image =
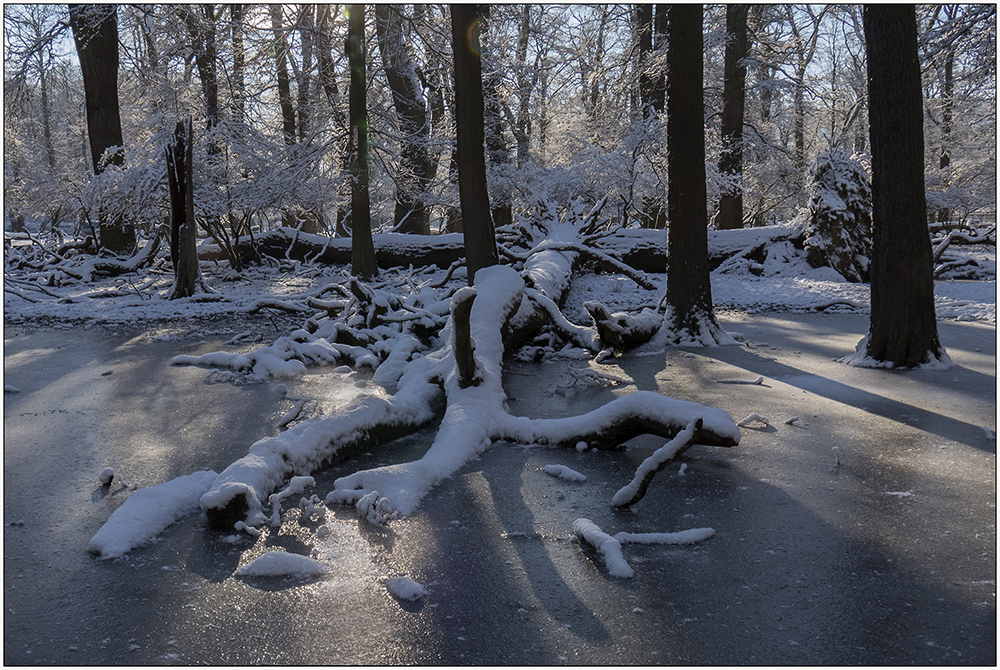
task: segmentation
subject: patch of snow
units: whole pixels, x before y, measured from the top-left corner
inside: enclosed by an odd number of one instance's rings
[[[21,393],[20,389],[14,386],[10,385],[4,385],[4,393]]]
[[[115,470],[111,467],[107,467],[102,470],[98,477],[98,481],[104,486],[108,486],[113,482],[115,475]]]
[[[235,574],[244,577],[276,577],[289,576],[312,577],[324,574],[328,569],[326,565],[310,557],[279,550],[273,550],[264,554],[248,564],[238,569]]]
[[[429,595],[429,591],[422,585],[417,582],[405,577],[394,577],[392,578],[385,578],[383,582],[391,595],[401,600],[416,601]]]
[[[581,473],[563,465],[550,464],[543,467],[543,472],[553,477],[574,482],[583,482],[587,481],[587,477]]]
[[[88,543],[88,550],[103,559],[119,557],[150,540],[176,521],[197,509],[199,499],[211,486],[217,476],[214,471],[207,470],[179,477],[157,486],[137,490],[114,512]]]

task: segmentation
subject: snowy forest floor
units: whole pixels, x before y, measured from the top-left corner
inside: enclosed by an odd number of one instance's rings
[[[210,311],[144,321],[117,309],[41,326],[28,314],[9,313],[5,329],[5,383],[21,390],[4,396],[5,664],[821,664],[995,664],[996,636],[996,382],[995,289],[987,282],[937,284],[949,310],[993,311],[992,324],[941,318],[940,337],[956,365],[951,370],[894,372],[848,368],[831,360],[851,351],[868,327],[865,314],[721,312],[720,321],[745,339],[743,347],[682,348],[628,354],[602,365],[575,358],[512,363],[504,376],[512,415],[559,417],[586,411],[639,388],[726,409],[736,420],[756,412],[771,424],[750,423],[735,449],[694,447],[655,481],[645,499],[628,511],[612,509],[608,501],[661,439],[641,438],[626,453],[521,448],[499,443],[430,493],[416,513],[383,529],[365,524],[351,508],[331,508],[324,523],[303,520],[291,509],[280,527],[259,540],[209,531],[198,514],[168,528],[155,542],[114,561],[95,561],[85,544],[127,494],[115,486],[108,495],[95,478],[107,464],[142,487],[205,468],[222,469],[259,438],[273,433],[289,405],[275,382],[247,385],[213,383],[202,369],[166,365],[173,355],[256,347],[293,323],[289,317],[205,320]],[[624,544],[623,554],[636,572],[631,581],[610,577],[599,555],[573,538],[572,523],[584,516],[612,535],[712,527],[715,537],[690,546]],[[235,569],[274,547],[318,556],[335,568],[319,580],[245,579]],[[433,436],[434,426],[314,475],[322,496],[344,473],[419,457]],[[351,395],[364,378],[326,373],[287,382],[287,390],[335,405]],[[575,291],[621,296],[615,309],[645,299],[633,285],[616,290],[613,277],[583,277]],[[398,575],[415,579],[430,592],[415,602],[392,597],[383,580]],[[565,481],[542,472],[548,464],[562,464],[587,476],[586,482]],[[578,373],[587,367],[634,382],[610,388]],[[840,284],[861,302],[868,288]],[[768,299],[791,301],[772,283]],[[725,302],[725,281],[716,283],[716,301]],[[235,335],[248,333],[242,345],[223,345]],[[761,384],[718,383],[761,378]]]

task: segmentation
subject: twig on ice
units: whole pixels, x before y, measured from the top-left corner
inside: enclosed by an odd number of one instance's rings
[[[642,499],[655,474],[677,459],[691,446],[695,443],[697,436],[703,425],[703,420],[700,418],[691,423],[672,440],[657,450],[640,464],[631,482],[616,493],[612,499],[612,505],[616,507],[628,507]]]
[[[620,541],[608,535],[589,519],[581,518],[574,521],[573,526],[574,533],[596,549],[599,553],[603,555],[610,575],[615,577],[626,578],[634,577],[634,573],[622,555]]]
[[[764,380],[764,376],[758,376],[757,378],[751,381],[735,379],[726,379],[716,380],[717,383],[729,384],[744,385],[761,385]]]
[[[769,427],[771,425],[766,417],[756,413],[752,413],[736,424],[739,427],[747,427],[751,422],[757,421],[764,424],[764,426]]]

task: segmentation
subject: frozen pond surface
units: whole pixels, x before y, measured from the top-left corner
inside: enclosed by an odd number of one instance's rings
[[[737,420],[755,412],[769,418],[772,427],[746,427],[736,448],[695,447],[655,479],[647,496],[629,511],[613,510],[609,499],[662,440],[643,438],[627,453],[533,450],[499,443],[432,492],[414,515],[381,529],[363,523],[352,508],[332,508],[323,523],[287,511],[283,525],[258,539],[206,530],[203,514],[190,515],[123,559],[100,561],[85,552],[88,541],[126,497],[120,486],[103,489],[96,476],[110,464],[128,481],[147,487],[199,469],[224,470],[259,438],[276,433],[278,420],[291,406],[274,383],[236,386],[211,382],[205,369],[167,366],[172,355],[217,351],[239,328],[204,340],[11,326],[5,331],[5,382],[22,392],[4,394],[4,664],[697,664],[996,664],[996,635],[996,414],[996,327],[980,323],[940,322],[940,336],[957,367],[947,371],[886,372],[848,368],[830,360],[850,352],[867,327],[867,316],[779,314],[723,317],[726,328],[740,332],[750,345],[626,356],[599,370],[635,379],[635,385],[605,389],[570,374],[589,364],[580,360],[511,365],[507,383],[511,413],[533,416],[576,415],[639,387],[725,409]],[[606,532],[666,532],[711,526],[716,536],[696,545],[623,545],[634,579],[611,578],[600,556],[571,537],[573,520],[589,517]],[[365,467],[416,459],[432,440],[432,428],[314,474],[321,500],[338,477]],[[333,569],[312,580],[240,577],[236,570],[274,547],[318,558]],[[311,375],[287,387],[333,404],[363,381],[355,375],[331,391],[326,376]],[[396,599],[382,581],[398,575],[420,582],[430,594],[414,601]],[[585,483],[557,479],[541,471],[548,464],[561,464],[587,476]],[[719,384],[718,380],[760,377],[763,385]]]

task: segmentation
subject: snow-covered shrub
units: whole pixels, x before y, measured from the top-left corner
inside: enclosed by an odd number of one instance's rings
[[[819,155],[810,172],[812,187],[809,221],[805,243],[809,263],[815,268],[830,266],[849,281],[862,282],[868,281],[872,234],[872,195],[869,177],[862,163],[854,157],[848,157],[842,150],[834,148]]]

